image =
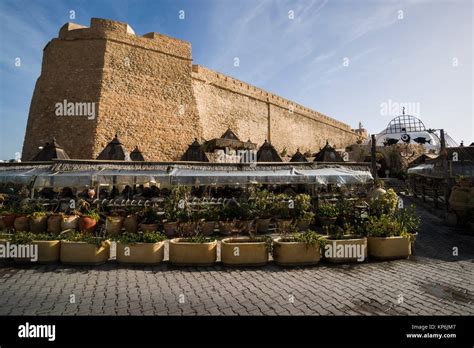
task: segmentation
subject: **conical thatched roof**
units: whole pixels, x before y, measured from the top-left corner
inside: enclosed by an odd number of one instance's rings
[[[209,160],[206,155],[202,148],[201,144],[198,141],[196,137],[194,141],[194,142],[188,146],[188,148],[181,158],[181,161],[190,161],[205,162],[209,162]]]
[[[296,153],[293,155],[290,161],[291,162],[308,162],[305,156],[297,149]]]
[[[145,161],[144,157],[140,150],[139,149],[137,145],[134,150],[130,153],[130,159],[133,161]]]
[[[314,162],[343,162],[343,159],[341,155],[335,151],[335,149],[329,145],[328,141],[327,141],[325,146],[315,155]]]
[[[102,151],[97,158],[97,160],[125,160],[127,154],[126,150],[123,145],[118,138],[118,135],[116,134],[113,140],[107,144],[105,148]]]
[[[51,143],[46,143],[44,147],[32,158],[32,161],[50,161],[54,159],[69,159],[69,157],[62,147],[58,145],[55,138],[54,137]]]
[[[265,141],[259,149],[257,153],[257,162],[283,162],[283,161],[276,150],[266,139]]]

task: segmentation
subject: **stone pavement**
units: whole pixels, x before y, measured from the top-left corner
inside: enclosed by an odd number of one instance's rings
[[[202,268],[193,267],[177,268],[166,263],[155,267],[122,266],[112,262],[98,267],[70,267],[59,264],[30,266],[19,266],[4,262],[0,267],[0,315],[236,315],[474,315],[474,236],[466,234],[461,230],[445,226],[439,218],[419,208],[419,212],[423,220],[422,230],[417,240],[414,254],[411,259],[383,262],[368,261],[361,264],[333,265],[322,262],[312,267],[282,268],[271,263],[264,267],[256,268],[228,268],[220,265]],[[453,256],[453,247],[458,247],[459,255]],[[74,296],[76,303],[69,303]]]

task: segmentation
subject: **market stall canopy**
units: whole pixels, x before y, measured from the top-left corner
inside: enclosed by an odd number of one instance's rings
[[[115,134],[115,136],[113,140],[106,145],[106,146],[99,155],[98,154],[97,160],[126,160],[128,154],[122,143],[120,141],[117,134]]]
[[[188,148],[181,158],[181,161],[206,162],[210,162],[209,161],[201,145],[198,141],[196,137],[194,141],[194,142],[188,146]]]
[[[133,151],[132,151],[130,155],[130,159],[133,161],[145,161],[144,157],[142,153],[139,149],[137,145]]]
[[[343,162],[343,158],[342,157],[334,148],[330,146],[328,141],[326,141],[326,145],[315,155],[314,162]]]
[[[257,153],[257,162],[283,162],[283,161],[274,147],[266,140],[265,141],[259,149]]]
[[[69,157],[63,148],[57,143],[55,138],[53,138],[51,143],[47,142],[43,148],[33,157],[31,161],[50,161],[54,159],[69,159]]]
[[[0,184],[22,184],[26,185],[33,181],[37,176],[50,172],[50,164],[39,164],[9,163],[3,163],[0,167]]]
[[[305,156],[301,153],[299,149],[297,149],[296,153],[293,155],[290,161],[291,162],[308,162]]]

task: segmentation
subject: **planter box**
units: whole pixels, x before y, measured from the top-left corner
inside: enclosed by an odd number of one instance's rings
[[[367,257],[367,238],[356,238],[337,240],[326,237],[327,242],[324,248],[324,254],[325,260],[335,263],[354,262],[363,262]]]
[[[123,244],[117,241],[116,254],[116,258],[119,263],[130,264],[137,264],[144,265],[157,264],[163,261],[164,255],[164,242],[150,243],[145,243]],[[129,248],[127,253],[126,248]]]
[[[389,259],[404,259],[408,258],[411,254],[411,240],[410,236],[396,236],[392,237],[368,237],[368,248],[369,256],[378,259],[386,260]]]
[[[313,245],[309,245],[305,243],[297,242],[290,242],[282,241],[283,238],[280,237],[274,240],[273,249],[273,257],[276,264],[283,265],[312,265],[316,264],[320,261],[321,257],[321,246],[319,242],[318,242]]]
[[[237,266],[248,265],[258,266],[266,264],[268,261],[268,250],[265,242],[254,242],[248,237],[237,237],[233,238],[226,238],[221,241],[221,260],[224,265],[233,265]]]
[[[192,243],[186,242],[186,238],[176,238],[169,241],[169,259],[170,263],[177,265],[206,266],[212,265],[216,262],[217,256],[217,240],[207,243]]]
[[[14,258],[14,261],[18,263],[51,263],[59,261],[60,255],[60,251],[61,241],[57,240],[51,241],[32,241],[31,245],[32,244],[38,246],[38,250],[37,261],[33,262],[29,259],[21,258]]]
[[[61,241],[60,261],[65,264],[74,265],[96,265],[104,263],[109,259],[110,253],[110,241],[106,241],[100,246],[83,242]]]

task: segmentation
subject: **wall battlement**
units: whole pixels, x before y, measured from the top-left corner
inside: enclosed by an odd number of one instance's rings
[[[41,74],[37,80],[31,103],[22,156],[23,160],[29,160],[37,153],[38,147],[55,137],[72,159],[94,159],[117,132],[126,149],[133,149],[137,144],[148,161],[167,161],[179,159],[193,139],[207,140],[221,136],[229,126],[244,140],[250,139],[260,145],[268,138],[279,152],[286,148],[291,154],[299,148],[303,151],[316,151],[328,140],[337,147],[353,144],[358,136],[348,125],[315,111],[247,83],[192,63],[191,43],[153,32],[140,36],[126,23],[106,19],[92,18],[89,27],[73,23],[63,25],[57,38],[53,38],[44,48]],[[69,102],[91,103],[95,104],[96,116],[90,119],[78,116],[58,117],[55,113],[55,105],[65,100]]]

